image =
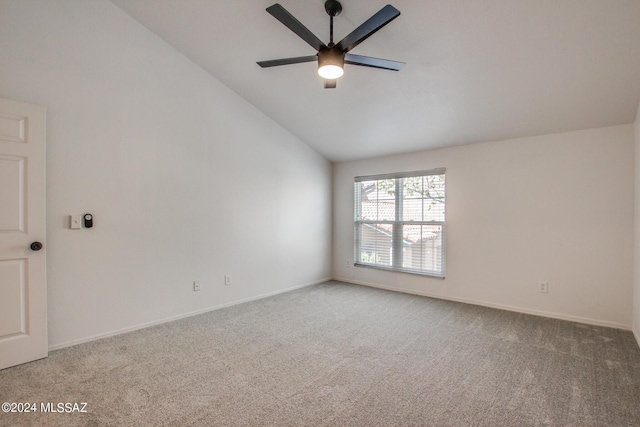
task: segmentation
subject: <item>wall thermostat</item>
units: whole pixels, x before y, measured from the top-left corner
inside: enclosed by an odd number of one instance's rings
[[[92,214],[85,214],[83,217],[84,223],[84,227],[87,228],[92,228],[93,226],[93,218]]]

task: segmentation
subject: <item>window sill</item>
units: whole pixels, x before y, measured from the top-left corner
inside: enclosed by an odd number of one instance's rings
[[[445,279],[445,274],[438,274],[434,272],[425,272],[417,270],[405,269],[400,269],[389,267],[375,265],[369,264],[358,263],[354,263],[354,266],[357,267],[367,268],[386,271],[401,273],[423,276],[439,279]]]

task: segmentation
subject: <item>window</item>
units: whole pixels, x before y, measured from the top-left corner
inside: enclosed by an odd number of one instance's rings
[[[365,266],[440,277],[444,277],[445,261],[445,168],[428,171],[357,177],[354,184],[355,210],[355,265]]]

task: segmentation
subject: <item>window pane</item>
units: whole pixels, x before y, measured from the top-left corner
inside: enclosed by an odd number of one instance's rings
[[[378,215],[377,219],[383,221],[393,221],[396,217],[396,210],[395,179],[390,179],[386,180],[382,180],[376,181],[377,207],[378,211]]]
[[[356,207],[356,220],[389,221],[395,220],[395,180],[381,180],[379,181],[365,181],[356,183],[356,188],[360,190],[359,198],[360,196],[359,206]],[[358,208],[360,209],[358,217]]]
[[[444,175],[424,176],[424,203],[423,207],[424,211],[424,221],[445,221],[445,179]]]
[[[359,258],[358,262],[368,264],[391,266],[392,256],[392,231],[393,225],[389,224],[361,224],[359,236],[360,239]]]
[[[423,194],[423,177],[418,176],[416,177],[408,177],[402,178],[402,195],[401,218],[398,220],[409,221],[422,221],[422,213],[423,205],[422,200]]]
[[[377,204],[376,200],[377,196],[375,195],[376,181],[356,182],[356,203],[360,203],[356,205],[356,220],[362,219],[367,220],[377,220]]]
[[[402,186],[403,190],[403,202],[400,211],[402,215],[399,220],[406,221],[444,221],[444,175],[434,175],[430,176],[423,176],[403,178]]]
[[[432,272],[438,274],[443,273],[443,234],[441,225],[403,225],[403,268]]]
[[[418,176],[416,177],[407,177],[402,179],[403,195],[404,199],[415,198],[423,198],[423,177]]]
[[[368,182],[354,182],[354,220],[357,221],[364,219],[365,212],[363,212],[363,202],[366,198],[366,192],[365,188],[368,188]]]
[[[401,220],[406,221],[423,221],[423,199],[403,199],[402,212],[402,216]]]
[[[424,199],[424,221],[439,221],[444,222],[445,220],[444,201],[441,202],[436,200]]]

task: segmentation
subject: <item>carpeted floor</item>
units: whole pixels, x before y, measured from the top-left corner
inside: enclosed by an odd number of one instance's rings
[[[0,371],[0,402],[37,402],[37,413],[0,413],[0,425],[85,426],[417,426],[640,426],[640,351],[630,331],[591,326],[334,282],[327,283],[114,337],[52,352],[49,358]],[[86,402],[86,413],[41,413],[40,403]]]

